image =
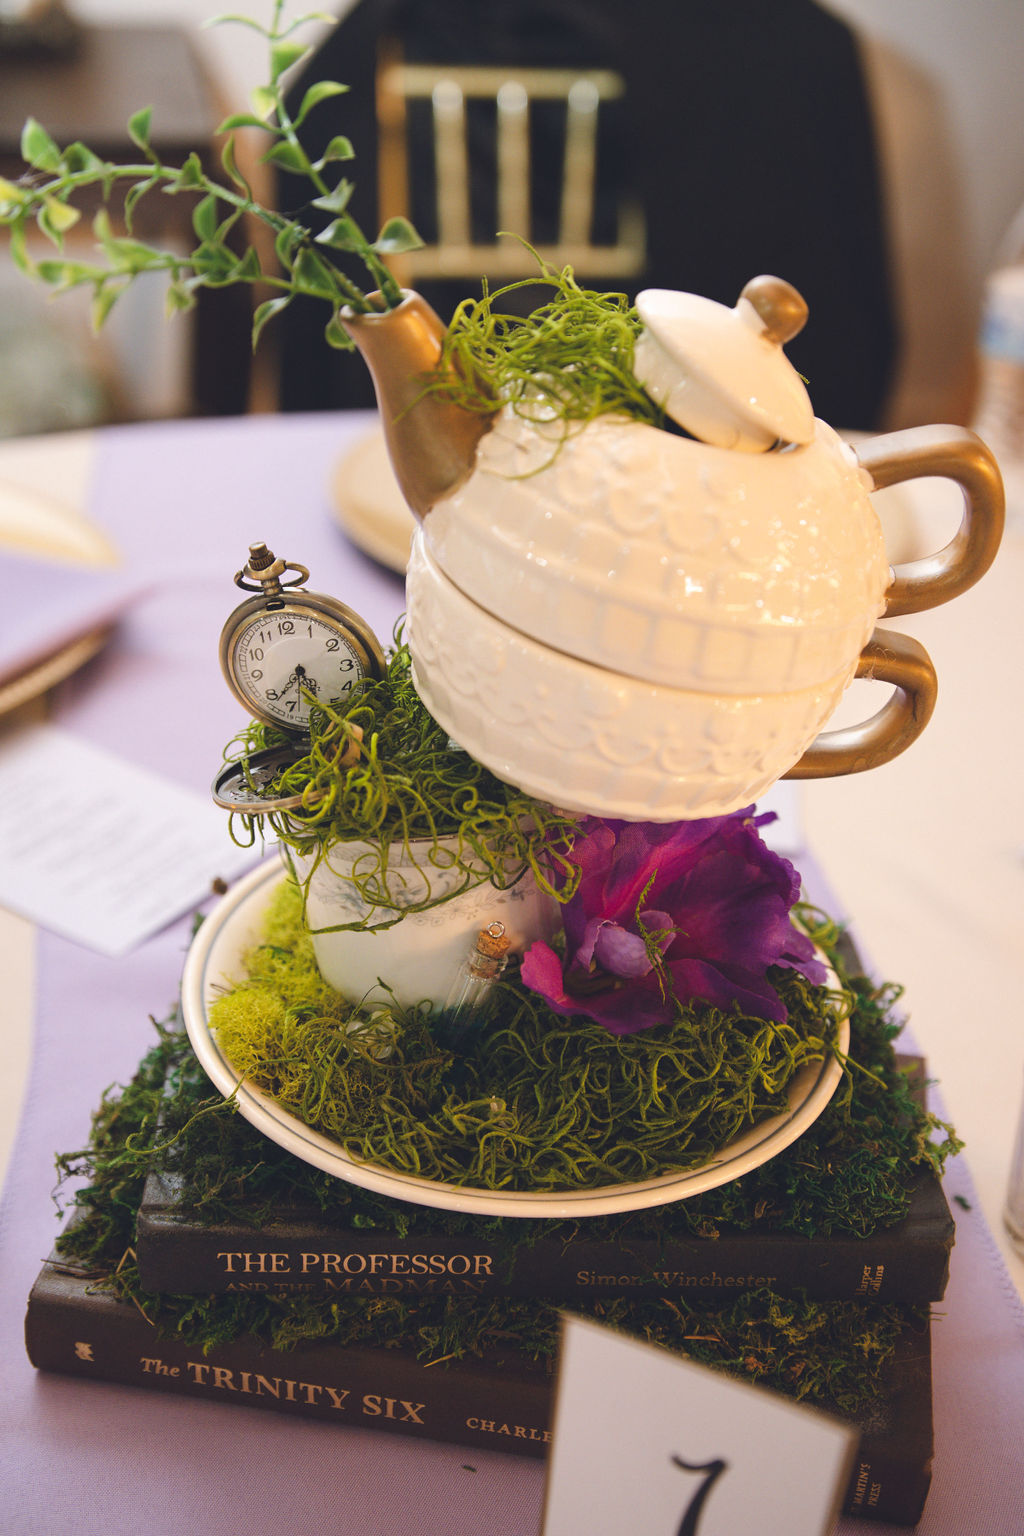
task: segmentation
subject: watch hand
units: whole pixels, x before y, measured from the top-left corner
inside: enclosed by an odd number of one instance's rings
[[[282,695],[288,691],[294,686],[301,686],[306,679],[305,669],[299,664],[282,688],[281,693]]]

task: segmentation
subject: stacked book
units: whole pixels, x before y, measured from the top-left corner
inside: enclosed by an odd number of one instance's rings
[[[551,1437],[551,1363],[509,1343],[445,1359],[440,1345],[430,1360],[400,1337],[303,1342],[286,1349],[244,1334],[227,1342],[198,1345],[162,1324],[160,1306],[182,1296],[215,1296],[214,1308],[246,1298],[265,1303],[279,1318],[327,1299],[343,1309],[375,1308],[386,1298],[401,1301],[411,1321],[501,1304],[539,1320],[567,1308],[652,1336],[647,1325],[658,1312],[679,1316],[678,1347],[695,1354],[722,1306],[749,1307],[751,1327],[768,1312],[810,1306],[868,1330],[874,1317],[905,1319],[878,1391],[852,1413],[862,1437],[846,1499],[847,1512],[882,1521],[913,1524],[921,1515],[930,1480],[932,1451],[931,1366],[928,1307],[943,1296],[955,1228],[936,1174],[918,1170],[903,1219],[868,1236],[802,1236],[793,1231],[739,1230],[717,1222],[712,1235],[660,1233],[639,1235],[631,1217],[601,1219],[599,1238],[592,1223],[564,1224],[523,1244],[517,1221],[494,1219],[451,1232],[433,1211],[403,1207],[375,1196],[372,1222],[356,1214],[341,1222],[302,1197],[275,1205],[270,1220],[258,1196],[234,1195],[230,1220],[201,1221],[184,1199],[180,1175],[155,1167],[144,1180],[131,1235],[142,1299],[135,1305],[119,1299],[65,1251],[46,1264],[31,1294],[26,1325],[29,1356],[37,1368],[479,1447],[542,1457]],[[251,1168],[266,1152],[264,1140],[235,1116],[234,1136],[253,1141]],[[829,1407],[851,1414],[839,1393]]]

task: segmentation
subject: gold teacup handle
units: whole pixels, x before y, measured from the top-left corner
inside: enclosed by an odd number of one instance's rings
[[[991,451],[972,431],[954,426],[927,426],[891,433],[871,439],[857,449],[857,460],[870,476],[876,490],[911,479],[935,476],[951,479],[961,486],[964,496],[964,515],[955,537],[938,553],[893,568],[894,579],[887,593],[886,617],[918,612],[942,604],[968,589],[985,573],[995,557],[1002,533],[1005,513],[1005,497],[999,468]]]
[[[888,762],[904,751],[924,729],[932,714],[937,694],[936,671],[925,649],[912,638],[884,629],[876,629],[861,654],[854,677],[870,679],[895,685],[895,692],[882,709],[861,724],[821,733],[794,766],[783,777],[790,779],[810,779],[862,772]]]

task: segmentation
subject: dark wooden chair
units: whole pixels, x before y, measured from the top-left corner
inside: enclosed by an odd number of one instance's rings
[[[522,269],[494,237],[513,204],[500,190],[501,114],[494,102],[503,82],[520,80],[517,110],[528,117],[530,184],[517,204],[527,234],[554,260],[573,260],[580,280],[633,293],[648,285],[690,289],[733,304],[747,279],[761,271],[782,275],[801,289],[811,309],[809,325],[787,350],[808,383],[817,413],[843,426],[871,428],[880,422],[897,344],[873,125],[858,46],[848,27],[809,0],[632,0],[492,0],[484,7],[475,0],[362,0],[329,35],[294,91],[324,75],[350,83],[350,93],[320,106],[308,122],[312,150],[333,133],[346,133],[356,146],[354,213],[368,229],[401,211],[416,221],[429,247],[402,272],[446,317],[485,273],[499,283]],[[372,404],[372,392],[359,362],[326,347],[323,306],[294,304],[279,335],[280,403],[286,411]],[[588,98],[599,114],[590,152],[593,177],[585,217],[566,234],[564,211],[568,94],[545,96],[530,88],[552,71],[603,82]],[[437,192],[463,154],[465,194],[455,213]],[[443,154],[445,98],[461,147]],[[281,196],[295,198],[295,178],[282,178]],[[474,97],[467,69],[488,85]]]

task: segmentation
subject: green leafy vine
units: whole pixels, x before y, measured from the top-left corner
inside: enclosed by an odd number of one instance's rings
[[[313,51],[294,35],[309,23],[336,19],[315,11],[285,20],[285,0],[273,0],[268,26],[243,15],[219,16],[211,22],[241,24],[260,33],[268,43],[268,79],[251,92],[251,110],[228,115],[216,132],[228,135],[219,154],[224,177],[215,178],[195,150],[179,165],[165,165],[152,144],[152,108],[142,108],[129,120],[128,133],[142,158],[126,164],[107,161],[78,140],[62,149],[39,122],[30,117],[22,131],[21,152],[32,171],[16,182],[0,177],[0,226],[8,229],[12,258],[24,273],[58,291],[91,287],[93,324],[98,330],[123,292],[143,274],[157,272],[168,276],[167,308],[172,313],[192,309],[199,289],[246,283],[279,290],[255,309],[252,332],[254,346],[268,320],[282,313],[298,294],[324,300],[332,309],[324,335],[331,346],[348,350],[353,346],[337,315],[343,306],[359,314],[399,305],[404,294],[386,265],[386,257],[419,247],[420,239],[406,218],[391,217],[372,241],[348,211],[354,184],[334,171],[355,156],[349,139],[333,135],[313,160],[300,143],[298,130],[323,102],[347,92],[348,86],[329,79],[310,84],[293,116],[288,110],[283,79]],[[299,219],[272,210],[259,201],[238,163],[236,132],[253,129],[270,139],[260,163],[309,180],[315,194],[309,206],[331,217],[320,234]],[[140,200],[153,193],[192,196],[193,249],[186,254],[158,248],[134,234],[133,217]],[[65,252],[65,237],[82,219],[75,195],[97,188],[104,203],[92,221],[101,259],[92,262],[74,259]],[[244,218],[253,218],[271,231],[278,268],[265,272],[256,249],[244,236]],[[345,255],[361,262],[378,293],[369,295],[337,263]],[[56,248],[57,256],[35,261],[28,245],[33,226]],[[122,193],[124,233],[116,233],[108,209]]]

